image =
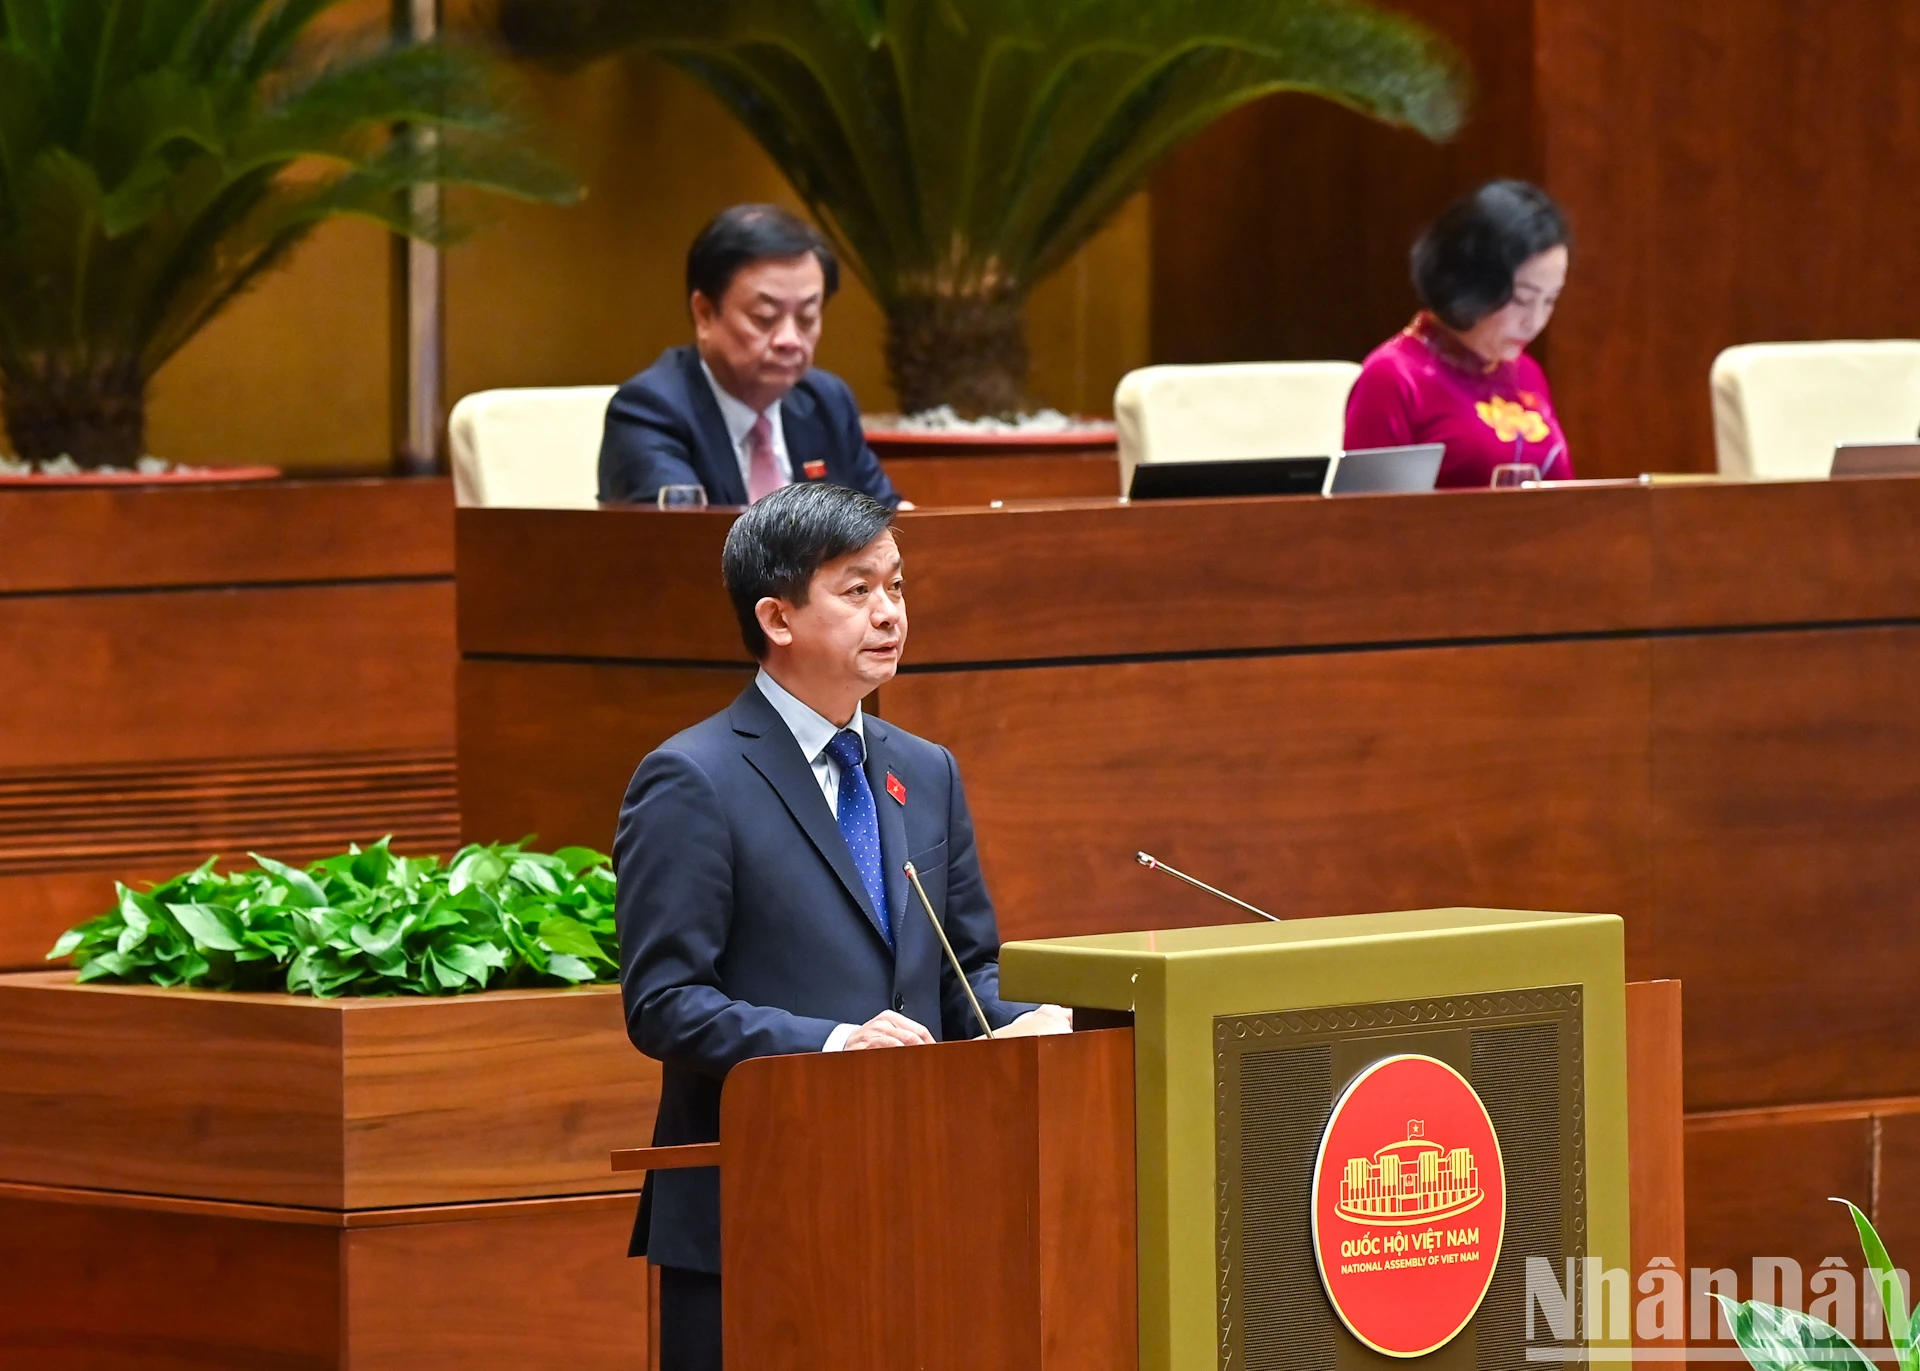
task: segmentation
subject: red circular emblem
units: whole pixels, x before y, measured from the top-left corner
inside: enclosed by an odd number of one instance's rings
[[[1472,1318],[1490,1285],[1501,1248],[1505,1215],[1504,1173],[1499,1143],[1487,1111],[1471,1085],[1452,1066],[1431,1057],[1404,1054],[1372,1063],[1353,1081],[1336,1104],[1321,1141],[1313,1179],[1312,1218],[1315,1256],[1330,1302],[1346,1327],[1366,1345],[1389,1356],[1414,1357],[1433,1352],[1454,1338]]]

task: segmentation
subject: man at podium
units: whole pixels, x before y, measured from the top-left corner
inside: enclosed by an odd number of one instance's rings
[[[721,1085],[729,1069],[750,1057],[926,1044],[979,1033],[974,1009],[904,871],[911,861],[984,1015],[998,1033],[1067,1032],[1071,1021],[1063,1008],[1005,1003],[999,998],[998,935],[955,762],[948,750],[863,713],[861,701],[894,676],[908,632],[902,565],[887,506],[864,494],[828,483],[783,486],[750,508],[731,528],[722,557],[725,583],[759,674],[728,709],[671,738],[642,761],[623,802],[615,843],[623,997],[631,1041],[664,1064],[655,1147],[718,1140]],[[630,1251],[661,1267],[660,1350],[663,1371],[720,1366],[720,1228],[718,1172],[711,1168],[649,1173]]]

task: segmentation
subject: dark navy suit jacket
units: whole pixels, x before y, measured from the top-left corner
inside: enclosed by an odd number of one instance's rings
[[[969,1004],[902,872],[911,859],[989,1020],[998,1028],[1032,1007],[999,999],[996,916],[983,882],[963,790],[951,753],[868,714],[863,724],[897,951],[889,952],[871,900],[808,760],[772,704],[753,683],[726,710],[668,740],[642,762],[625,796],[615,842],[623,997],[630,1039],[665,1066],[653,1145],[669,1146],[718,1140],[721,1087],[727,1071],[747,1058],[818,1051],[839,1024],[862,1024],[890,1007],[923,1024],[939,1039],[973,1038],[979,1031]],[[719,1182],[716,1168],[649,1173],[631,1251],[662,1265],[719,1273]],[[904,804],[888,792],[889,773],[904,786]]]
[[[604,503],[652,502],[663,485],[700,484],[715,505],[746,505],[747,493],[734,447],[695,348],[687,346],[667,350],[653,365],[621,386],[608,406],[599,463],[599,499]],[[781,422],[794,481],[823,480],[860,490],[894,508],[901,501],[865,440],[856,399],[843,381],[828,373],[811,369],[781,401]]]

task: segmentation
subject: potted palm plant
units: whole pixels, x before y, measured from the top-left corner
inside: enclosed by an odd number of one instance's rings
[[[451,227],[407,193],[419,186],[471,186],[549,200],[573,195],[568,179],[521,146],[498,69],[480,57],[438,45],[376,40],[322,45],[315,28],[342,0],[189,0],[131,4],[118,0],[9,0],[0,6],[0,396],[14,453],[24,463],[129,468],[142,457],[146,389],[155,372],[202,327],[330,217],[359,216],[423,238],[445,240]]]
[[[1031,288],[1081,247],[1175,147],[1236,107],[1277,90],[1310,92],[1436,139],[1450,136],[1462,121],[1463,76],[1455,53],[1422,27],[1356,0],[888,0],[500,0],[500,31],[518,54],[574,62],[637,44],[700,81],[740,120],[779,166],[886,312],[888,369],[902,409],[912,414],[948,404],[964,415],[1001,415],[1022,409],[1027,363],[1022,308]]]

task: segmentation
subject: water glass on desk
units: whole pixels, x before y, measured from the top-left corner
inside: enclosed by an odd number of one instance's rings
[[[705,508],[709,501],[704,487],[698,484],[664,485],[657,493],[656,502],[658,508],[663,510],[674,509]]]
[[[1494,466],[1489,488],[1498,489],[1513,489],[1536,486],[1541,483],[1541,469],[1536,465],[1529,463],[1507,463]]]

